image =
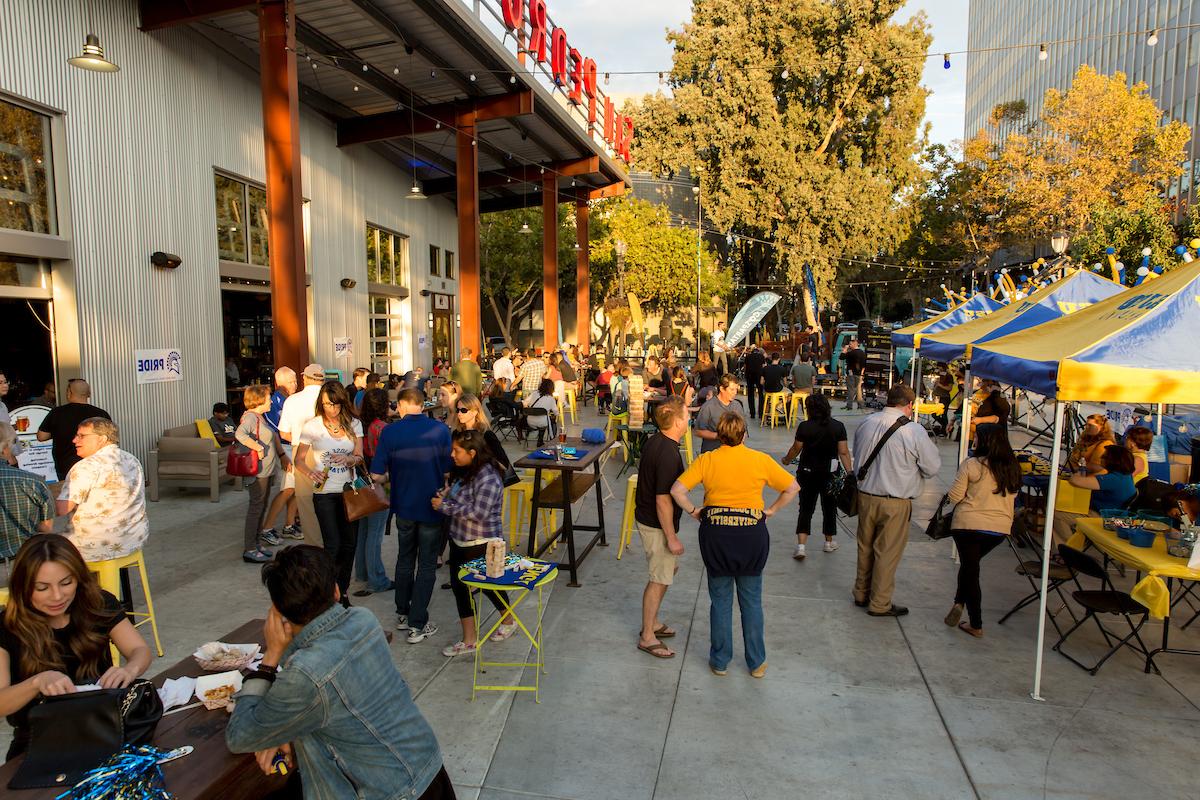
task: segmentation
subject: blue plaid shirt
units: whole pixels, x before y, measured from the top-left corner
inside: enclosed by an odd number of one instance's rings
[[[441,504],[441,512],[450,517],[450,538],[460,545],[476,544],[483,540],[503,537],[501,511],[504,487],[500,473],[495,468],[483,468],[469,483],[455,482]]]
[[[46,485],[40,477],[0,461],[0,558],[10,558],[15,554],[25,540],[37,533],[37,524],[54,519],[53,499]]]

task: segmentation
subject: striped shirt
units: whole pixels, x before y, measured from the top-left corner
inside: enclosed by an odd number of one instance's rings
[[[450,537],[457,545],[468,546],[478,544],[492,538],[502,538],[501,508],[504,488],[500,473],[495,468],[485,467],[479,471],[473,479],[466,483],[458,481],[453,483],[443,500],[440,511],[450,518]]]
[[[54,519],[53,499],[44,481],[38,476],[0,461],[0,558],[10,558],[15,554],[25,540],[37,533],[37,524]]]

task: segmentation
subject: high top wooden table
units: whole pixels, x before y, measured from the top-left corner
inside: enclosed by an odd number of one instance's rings
[[[560,565],[569,570],[570,580],[567,586],[578,587],[577,570],[595,545],[607,546],[600,476],[600,457],[615,443],[607,442],[592,444],[570,439],[566,444],[588,452],[578,459],[536,458],[528,455],[513,463],[514,469],[530,469],[534,471],[534,486],[530,518],[529,538],[530,556],[537,559],[555,542],[561,538],[566,542],[569,562]],[[540,511],[544,509],[562,510],[564,523],[551,535],[547,536],[538,549],[532,550]],[[586,495],[594,486],[599,524],[594,526],[575,524],[571,506]],[[577,552],[574,534],[576,530],[595,531],[596,535]],[[553,471],[559,473],[543,488],[542,484],[542,471]],[[553,443],[540,450],[553,452]]]

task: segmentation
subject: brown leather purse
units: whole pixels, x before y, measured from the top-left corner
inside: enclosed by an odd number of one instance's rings
[[[358,477],[343,490],[343,499],[348,520],[355,521],[362,519],[376,512],[388,510],[390,506],[389,498],[381,486],[373,482],[368,472],[363,469],[361,481]]]

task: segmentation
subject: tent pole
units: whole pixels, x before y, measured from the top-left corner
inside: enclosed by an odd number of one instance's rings
[[[1163,403],[1159,403],[1157,407],[1157,425],[1156,434],[1161,436],[1163,427],[1163,417],[1165,408]]]
[[[895,345],[893,344],[889,352],[888,386],[889,391],[892,387],[895,370]]]
[[[1047,491],[1045,520],[1043,534],[1042,570],[1040,588],[1037,649],[1033,690],[1030,695],[1034,700],[1045,701],[1041,694],[1041,683],[1046,622],[1048,579],[1050,565],[1051,547],[1053,540],[1053,520],[1062,444],[1062,432],[1066,403],[1061,400],[1056,400],[1054,426],[1054,437],[1051,455],[1051,470]]]
[[[970,361],[965,364],[963,391],[963,400],[961,410],[960,441],[959,445],[958,464],[962,464],[967,455],[970,438],[971,405],[970,401],[973,394],[972,379]]]
[[[922,378],[923,371],[919,365],[916,365],[912,388],[916,397],[913,416],[914,421],[918,421],[920,416],[919,408],[922,400],[922,393],[918,387]]]

